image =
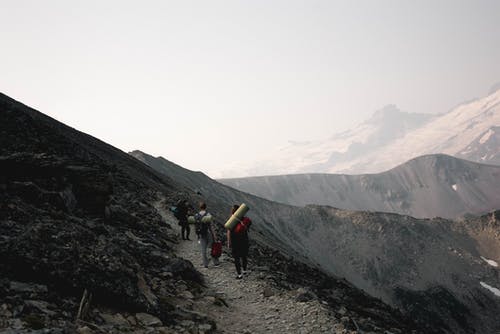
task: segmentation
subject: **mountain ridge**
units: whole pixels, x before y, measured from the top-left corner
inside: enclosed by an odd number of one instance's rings
[[[500,166],[481,164],[441,154],[435,154],[414,158],[383,173],[354,175],[317,173],[225,179],[221,179],[217,181],[232,187],[255,195],[282,203],[301,206],[309,204],[327,205],[352,210],[368,210],[392,212],[424,218],[430,218],[438,216],[446,218],[457,218],[469,214],[482,214],[500,208],[500,196],[497,190],[500,186]]]

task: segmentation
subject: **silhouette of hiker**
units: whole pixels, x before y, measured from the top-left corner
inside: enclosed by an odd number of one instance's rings
[[[178,216],[179,224],[181,227],[181,236],[183,240],[192,240],[189,237],[190,231],[190,227],[188,223],[188,215],[189,211],[192,207],[187,200],[184,200],[179,202],[177,206],[179,211]]]
[[[236,279],[242,279],[243,275],[247,275],[247,259],[249,248],[249,244],[248,231],[251,224],[251,220],[247,217],[243,217],[236,225],[233,229],[227,231],[227,237],[228,247],[231,248],[234,260],[237,273]],[[239,205],[233,205],[231,210],[231,214],[234,214],[239,207]]]

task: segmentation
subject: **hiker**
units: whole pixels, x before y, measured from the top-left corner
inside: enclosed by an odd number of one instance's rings
[[[188,214],[190,210],[192,207],[187,200],[180,200],[177,204],[177,212],[176,217],[178,220],[181,227],[181,234],[182,240],[191,240],[189,237],[190,231],[190,227],[188,223]]]
[[[215,233],[211,222],[212,218],[211,214],[207,210],[207,206],[205,202],[201,202],[199,206],[200,210],[195,216],[196,232],[198,236],[201,249],[203,265],[206,268],[208,268],[209,260],[207,256],[207,249],[209,245],[212,246],[212,244],[218,242],[218,240]],[[214,266],[219,266],[219,261],[218,257],[212,256]]]
[[[243,275],[247,275],[247,258],[249,249],[249,245],[248,230],[251,224],[251,220],[247,217],[243,217],[233,229],[227,231],[227,237],[228,247],[231,248],[234,260],[237,273],[236,279],[242,279]],[[233,205],[231,211],[231,215],[234,214],[239,207],[239,205]]]

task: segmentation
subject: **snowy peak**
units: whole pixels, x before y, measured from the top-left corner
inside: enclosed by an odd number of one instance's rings
[[[364,123],[373,124],[380,124],[384,125],[388,123],[392,123],[395,125],[403,125],[405,124],[417,126],[424,123],[433,117],[433,115],[429,114],[410,113],[401,111],[396,105],[390,104],[381,109],[376,111],[371,118]]]
[[[388,117],[393,117],[396,115],[402,114],[403,113],[397,106],[393,104],[388,104],[390,105],[387,105],[381,109],[376,111],[373,115],[371,119],[375,120],[376,119],[382,119]]]
[[[445,114],[435,115],[403,112],[394,105],[388,105],[374,113],[372,117],[354,128],[332,136],[327,140],[303,143],[299,145],[295,143],[271,155],[268,159],[239,169],[238,174],[230,171],[223,174],[227,177],[236,176],[293,174],[300,173],[342,173],[349,174],[378,173],[392,168],[418,156],[442,153],[483,163],[500,164],[499,128],[500,124],[500,89],[496,89],[490,95],[458,106]]]

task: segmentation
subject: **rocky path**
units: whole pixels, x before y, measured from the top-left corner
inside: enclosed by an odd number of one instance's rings
[[[186,296],[192,299],[191,307],[195,310],[207,314],[217,322],[217,331],[221,333],[305,333],[348,333],[343,326],[331,313],[326,306],[322,304],[308,292],[302,289],[287,291],[273,287],[270,280],[271,273],[258,267],[249,267],[250,273],[241,280],[237,280],[234,264],[231,258],[225,252],[220,259],[220,266],[214,267],[212,261],[207,269],[202,266],[201,251],[193,231],[191,231],[191,241],[180,241],[177,251],[177,255],[190,261],[204,276],[207,285],[210,292],[202,297]],[[180,230],[173,215],[165,210],[163,205],[158,205],[157,208],[164,220],[180,233]]]

